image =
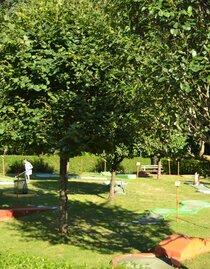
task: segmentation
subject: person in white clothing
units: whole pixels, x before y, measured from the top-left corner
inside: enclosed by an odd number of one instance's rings
[[[26,182],[29,183],[30,181],[30,177],[32,174],[33,165],[26,159],[24,161],[25,170],[25,174]]]

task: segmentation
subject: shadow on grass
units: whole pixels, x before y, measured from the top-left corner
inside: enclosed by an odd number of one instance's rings
[[[112,253],[116,251],[125,253],[131,251],[132,249],[136,249],[142,252],[147,252],[153,250],[157,243],[167,236],[172,233],[166,223],[161,223],[154,225],[134,225],[131,221],[138,216],[134,213],[117,206],[108,206],[103,204],[97,205],[92,202],[69,201],[68,214],[69,212],[69,235],[64,238],[60,237],[58,231],[58,212],[54,211],[42,213],[36,213],[32,215],[19,218],[19,222],[9,223],[15,229],[21,230],[23,240],[29,241],[33,238],[40,240],[48,241],[52,244],[57,244],[62,243],[74,245],[82,248],[96,251],[101,253],[108,254]]]
[[[108,193],[109,189],[109,186],[105,185],[103,185],[103,182],[96,183],[94,182],[90,182],[76,181],[70,180],[68,183],[68,194],[72,195],[76,194],[93,195],[99,195],[104,193]],[[33,184],[35,186],[40,189],[42,189],[44,188],[48,190],[53,190],[58,191],[59,187],[59,181],[51,181],[50,184],[46,181],[37,181],[37,182]]]
[[[87,201],[71,200],[71,195],[80,194],[106,194],[103,184],[80,182],[69,182],[69,188],[70,192],[68,206],[69,228],[69,234],[64,238],[59,235],[58,223],[59,215],[58,210],[52,210],[45,212],[39,212],[21,217],[18,222],[8,222],[8,227],[21,233],[22,240],[30,242],[36,240],[40,240],[47,241],[52,244],[68,244],[105,254],[111,254],[115,252],[127,253],[134,250],[145,252],[151,252],[157,244],[163,239],[172,233],[167,223],[159,223],[155,225],[147,225],[133,224],[132,220],[138,219],[144,216],[116,205],[115,203],[106,203],[107,200],[98,198],[100,202],[95,203],[91,201]],[[29,203],[38,205],[39,204],[53,206],[58,205],[58,183],[54,182],[40,182],[33,183],[41,194],[32,200],[24,200],[25,205]]]
[[[104,193],[108,193],[109,189],[109,186],[105,185],[103,185],[103,182],[98,183],[92,182],[79,182],[79,183],[75,181],[71,181],[68,183],[69,189],[69,193],[72,194],[82,194],[89,195],[87,194],[94,195],[92,194],[97,195]]]

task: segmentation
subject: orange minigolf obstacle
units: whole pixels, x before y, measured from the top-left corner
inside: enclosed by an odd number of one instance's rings
[[[210,252],[210,238],[204,239],[206,238],[201,238],[191,237],[179,234],[174,234],[162,241],[156,246],[154,251],[155,255],[160,256],[166,256],[171,259],[172,263],[176,266],[179,267],[181,266],[181,262],[187,259],[190,259],[203,253]]]

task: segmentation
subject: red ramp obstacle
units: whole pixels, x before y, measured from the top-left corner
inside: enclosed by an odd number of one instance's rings
[[[129,269],[132,268],[140,268],[163,269],[168,269],[173,267],[180,268],[181,264],[184,260],[190,259],[201,254],[205,253],[210,252],[210,238],[205,239],[203,238],[190,237],[188,236],[178,234],[174,234],[159,243],[155,248],[154,253],[146,253],[126,254],[119,256],[115,257],[112,261],[112,265],[116,268],[121,268],[121,266],[125,266],[123,268]]]
[[[187,259],[190,259],[201,254],[208,252],[210,252],[210,238],[205,239],[203,238],[190,237],[188,236],[177,234],[173,234],[158,244],[155,249],[154,253],[158,256],[165,256],[171,259],[172,263],[177,266],[179,267],[181,264],[181,262]]]
[[[13,218],[15,218],[22,215],[30,214],[36,212],[44,211],[52,209],[56,209],[56,207],[44,206],[26,206],[24,207],[8,208],[0,209],[0,221],[3,220]]]

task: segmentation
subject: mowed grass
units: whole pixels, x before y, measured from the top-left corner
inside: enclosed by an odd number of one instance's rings
[[[169,235],[177,233],[198,237],[210,237],[210,227],[209,222],[210,208],[204,209],[193,215],[180,215],[176,222],[176,215],[169,215],[165,224],[147,225],[132,224],[132,221],[141,218],[146,211],[158,208],[176,208],[176,192],[175,181],[180,180],[179,197],[180,201],[185,200],[202,200],[210,202],[210,194],[197,193],[195,188],[185,184],[184,180],[193,180],[192,176],[162,176],[158,181],[154,175],[153,177],[133,179],[122,179],[128,183],[125,187],[126,195],[116,194],[115,200],[107,204],[108,187],[103,184],[103,180],[93,179],[69,179],[68,186],[68,203],[69,235],[65,238],[60,236],[58,228],[58,220],[59,214],[58,209],[26,215],[15,219],[0,221],[0,253],[9,253],[13,255],[24,255],[28,257],[37,257],[60,263],[65,262],[75,268],[83,267],[88,268],[111,268],[110,262],[114,257],[127,253],[151,252],[158,243]],[[0,191],[1,207],[10,206],[39,205],[58,206],[58,198],[59,180],[31,180],[30,190],[37,193],[37,197],[23,198],[7,197],[1,194],[14,186],[0,185]],[[210,268],[210,253],[206,253],[183,263],[182,269],[205,269]],[[209,180],[205,179],[206,184],[210,184]]]

